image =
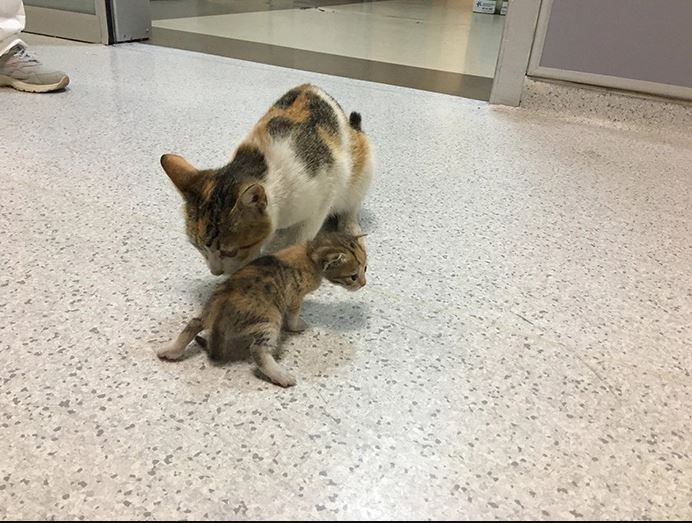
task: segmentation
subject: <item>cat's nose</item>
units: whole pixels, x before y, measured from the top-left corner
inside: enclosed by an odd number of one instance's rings
[[[362,287],[364,287],[366,284],[366,280],[365,276],[361,276],[358,280],[359,288]]]
[[[211,274],[217,276],[223,274],[223,268],[210,268],[210,272],[213,273]]]

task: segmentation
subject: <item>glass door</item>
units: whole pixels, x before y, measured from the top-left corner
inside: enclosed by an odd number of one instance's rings
[[[490,96],[508,4],[505,0],[182,0],[151,0],[153,23],[151,43],[276,65],[487,100]]]

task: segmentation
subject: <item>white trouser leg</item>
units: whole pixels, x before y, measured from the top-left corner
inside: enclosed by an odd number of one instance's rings
[[[25,28],[25,12],[22,0],[0,0],[0,56],[17,44],[22,42],[19,38],[19,33]]]

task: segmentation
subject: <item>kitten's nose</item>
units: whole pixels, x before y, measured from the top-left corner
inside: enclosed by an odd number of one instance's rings
[[[210,268],[210,273],[211,271],[212,275],[217,276],[223,274],[223,268]]]
[[[366,284],[366,280],[365,276],[363,276],[358,279],[359,287],[364,287]]]

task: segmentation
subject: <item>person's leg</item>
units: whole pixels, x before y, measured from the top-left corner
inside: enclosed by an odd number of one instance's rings
[[[0,86],[9,86],[21,91],[34,92],[47,92],[62,89],[69,84],[69,77],[63,72],[49,69],[44,66],[27,52],[26,46],[18,36],[25,26],[25,14],[22,0],[0,0]]]
[[[22,0],[0,0],[0,56],[4,55],[8,50],[16,45],[22,43],[19,37],[19,33],[25,28],[25,14]]]

